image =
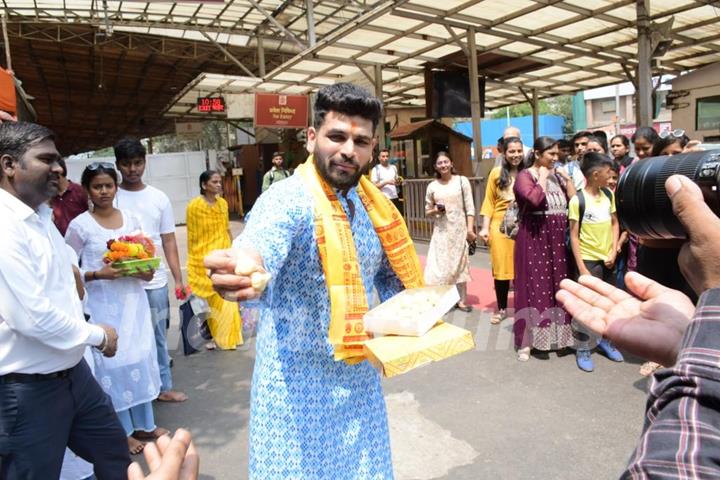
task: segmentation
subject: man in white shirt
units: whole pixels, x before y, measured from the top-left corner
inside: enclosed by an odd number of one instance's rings
[[[389,164],[389,150],[383,148],[379,154],[379,163],[372,168],[371,173],[371,180],[395,206],[402,214],[402,204],[398,197],[397,185],[400,184],[400,178],[398,174],[397,167]]]
[[[82,355],[87,346],[93,346],[110,358],[117,350],[117,334],[111,326],[87,324],[77,292],[71,261],[64,241],[51,219],[51,210],[45,203],[58,193],[61,170],[52,132],[38,125],[22,122],[3,122],[0,126],[0,224],[3,230],[0,240],[0,386],[0,479],[31,479],[58,478],[66,446],[93,465],[98,478],[122,479],[130,462],[126,437],[109,398],[94,379]]]
[[[592,137],[592,133],[588,131],[580,131],[574,135],[572,140],[573,154],[573,158],[570,159],[565,166],[566,171],[573,181],[577,191],[585,188],[586,180],[580,168],[580,163],[587,148],[589,138]]]
[[[146,164],[146,150],[139,140],[125,137],[114,146],[116,165],[122,176],[122,181],[115,196],[115,207],[133,212],[140,218],[144,233],[150,237],[157,248],[162,247],[175,283],[175,293],[178,298],[183,297],[186,288],[183,283],[175,234],[174,214],[168,196],[157,188],[144,184],[142,180]],[[182,402],[188,399],[186,394],[172,389],[172,378],[166,333],[169,326],[170,314],[168,283],[168,269],[162,261],[152,280],[144,285],[150,306],[154,329],[158,361],[162,385],[158,401]]]

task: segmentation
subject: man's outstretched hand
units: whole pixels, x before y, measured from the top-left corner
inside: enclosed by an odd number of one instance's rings
[[[139,464],[133,462],[128,469],[128,480],[197,480],[199,470],[199,457],[192,441],[191,434],[187,430],[178,429],[172,439],[167,435],[161,436],[156,443],[150,443],[145,446],[143,451],[151,473],[146,478]]]
[[[622,350],[669,367],[675,363],[683,335],[695,311],[695,307],[689,298],[679,291],[670,289],[635,272],[626,274],[625,281],[627,287],[633,295],[591,276],[581,276],[578,283],[567,279],[562,281],[556,297],[573,317],[599,335],[610,340]]]
[[[253,288],[250,274],[237,274],[236,270],[239,261],[255,266],[264,272],[263,261],[259,253],[253,250],[230,248],[231,249],[217,250],[213,251],[204,258],[204,265],[215,290],[224,298],[231,301],[242,301],[251,300],[260,296],[261,292]]]

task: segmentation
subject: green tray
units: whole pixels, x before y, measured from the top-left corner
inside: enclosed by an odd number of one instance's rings
[[[111,265],[115,268],[122,269],[125,271],[125,275],[132,275],[149,269],[158,270],[160,263],[160,257],[153,257],[155,258],[122,261],[116,262]]]

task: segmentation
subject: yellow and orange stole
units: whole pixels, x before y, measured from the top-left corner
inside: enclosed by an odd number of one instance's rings
[[[312,154],[296,171],[309,189],[314,199],[314,216],[315,234],[330,300],[329,342],[334,346],[334,360],[343,360],[351,364],[364,360],[363,345],[370,337],[364,329],[363,316],[368,310],[368,303],[349,222],[335,191],[318,175]],[[393,270],[406,288],[413,288],[423,286],[422,270],[407,228],[399,212],[377,187],[363,176],[360,180],[357,192],[370,218]]]

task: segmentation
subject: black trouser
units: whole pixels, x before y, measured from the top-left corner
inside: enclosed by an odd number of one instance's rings
[[[596,345],[599,339],[591,330],[581,323],[573,319],[572,324],[573,336],[576,342],[575,348],[579,351],[586,350],[592,350]],[[589,260],[583,260],[584,265],[589,271],[592,276],[600,279],[614,286],[614,269],[605,266],[604,261],[600,260],[595,261]]]
[[[494,284],[496,295],[497,304],[499,310],[503,310],[507,309],[508,297],[510,284],[510,280],[499,280],[495,279]]]
[[[599,260],[595,261],[587,260],[583,260],[584,265],[589,271],[591,275],[613,285],[615,284],[614,279],[614,269],[606,267],[603,261]]]
[[[392,203],[393,203],[400,213],[402,215],[404,215],[403,208],[403,202],[398,198],[393,198],[395,199],[390,199]]]
[[[4,480],[42,480],[59,478],[61,467],[66,446],[79,456],[94,465],[95,474],[98,480],[127,479],[127,471],[130,461],[127,438],[114,410],[111,400],[95,380],[86,362],[82,359],[65,377],[31,381],[16,381],[0,377],[0,477]]]

